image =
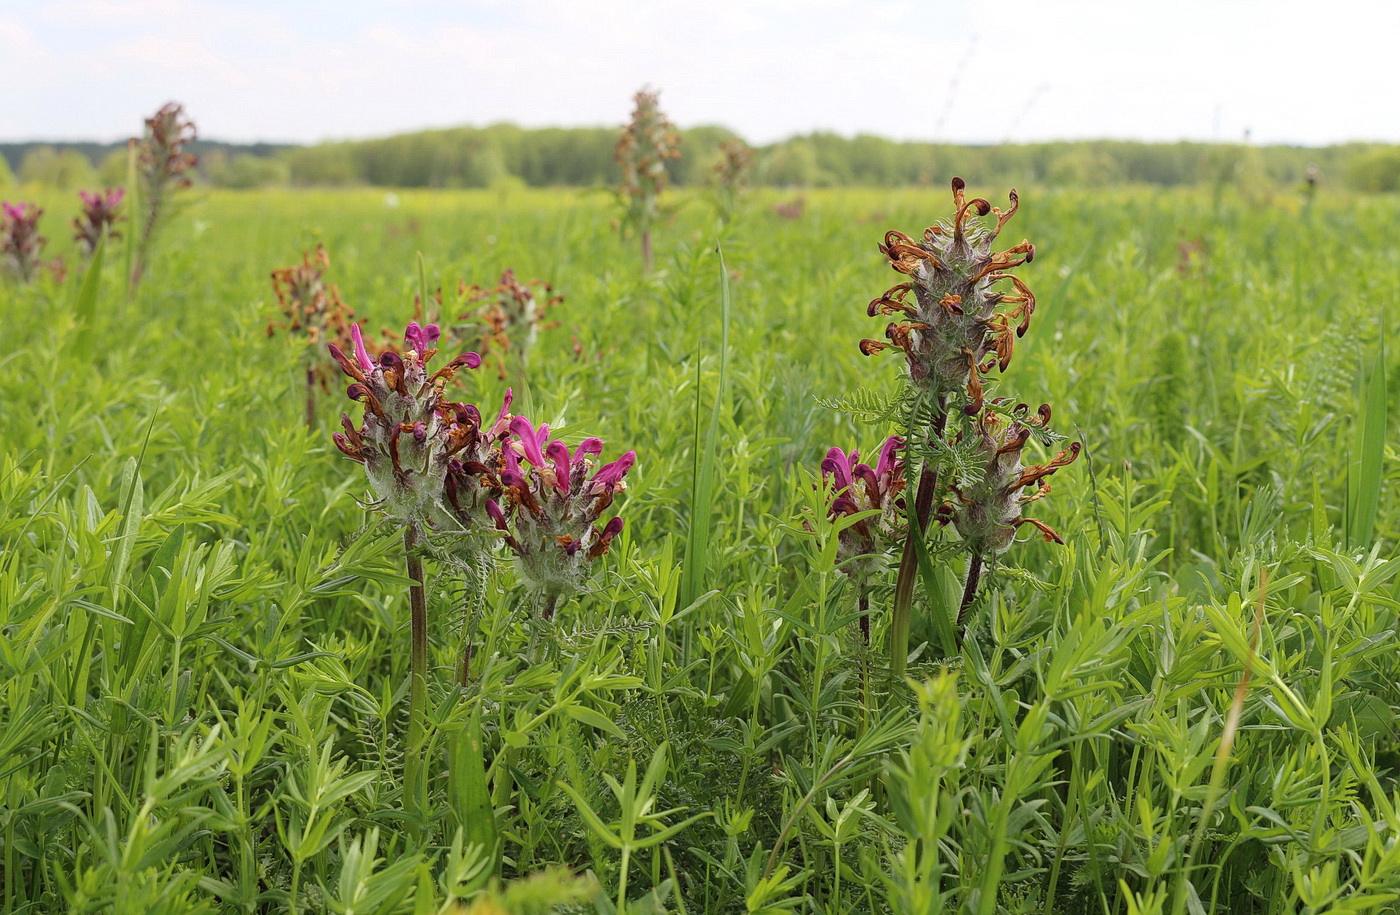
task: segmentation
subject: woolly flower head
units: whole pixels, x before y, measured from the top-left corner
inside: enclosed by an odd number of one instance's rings
[[[1023,517],[1024,506],[1049,495],[1050,487],[1045,479],[1077,458],[1081,447],[1076,441],[1045,464],[1024,465],[1022,451],[1035,432],[1047,428],[1051,413],[1049,405],[1042,405],[1034,416],[1029,416],[1027,406],[1021,403],[1008,418],[989,406],[974,422],[971,430],[980,459],[982,474],[975,482],[953,486],[953,498],[941,514],[944,521],[951,520],[971,553],[982,558],[992,558],[1006,551],[1014,540],[1017,527],[1028,523],[1038,529],[1048,542],[1064,543],[1058,534],[1044,522]]]
[[[380,508],[396,520],[412,524],[431,523],[439,514],[449,460],[462,447],[461,436],[455,433],[457,414],[462,405],[444,400],[443,390],[461,368],[477,369],[481,361],[476,353],[464,353],[430,375],[428,365],[435,355],[440,331],[436,324],[423,327],[413,321],[404,332],[405,354],[387,350],[375,361],[365,349],[359,326],[352,324],[353,360],[334,344],[327,346],[345,374],[355,381],[347,389],[347,396],[365,406],[361,425],[356,427],[347,414],[341,414],[344,431],[333,436],[336,445],[344,454],[362,464]]]
[[[901,232],[889,231],[880,247],[894,270],[909,277],[868,304],[868,315],[896,315],[903,319],[886,326],[886,342],[863,339],[860,350],[868,356],[892,346],[904,351],[912,384],[939,399],[962,390],[966,393],[965,413],[973,417],[983,408],[983,390],[980,376],[996,366],[1004,371],[1011,359],[1015,339],[1027,331],[1036,300],[1022,281],[1007,271],[1033,259],[1035,246],[1024,240],[999,253],[992,250],[996,239],[1019,205],[1015,190],[1010,191],[1010,205],[1004,212],[980,198],[967,199],[963,179],[953,178],[954,213],[951,219],[928,227],[918,241]],[[984,225],[978,219],[991,213],[995,225]],[[996,288],[1002,282],[1011,284],[1011,293]]]
[[[527,419],[516,416],[511,423],[512,439],[503,450],[503,465],[500,477],[504,501],[490,500],[485,505],[510,550],[514,553],[522,580],[543,602],[545,616],[550,615],[555,599],[582,589],[590,562],[604,554],[623,527],[623,519],[615,516],[600,527],[599,521],[625,486],[624,478],[635,463],[635,452],[629,450],[616,460],[595,469],[594,461],[603,451],[603,442],[595,437],[583,440],[572,452],[563,441],[549,439],[549,426],[533,427]]]

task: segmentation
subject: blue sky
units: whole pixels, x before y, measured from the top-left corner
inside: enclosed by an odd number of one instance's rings
[[[1001,0],[992,4],[919,0],[690,0],[517,0],[326,2],[247,0],[7,0],[0,8],[0,139],[120,139],[138,129],[141,118],[171,98],[184,103],[206,137],[230,140],[310,141],[383,135],[426,127],[511,121],[529,126],[617,124],[626,119],[631,94],[646,83],[661,89],[663,108],[682,126],[723,123],[759,144],[813,129],[968,143],[1091,137],[1226,140],[1320,144],[1352,140],[1400,140],[1400,67],[1391,44],[1400,31],[1400,3],[1225,0]]]

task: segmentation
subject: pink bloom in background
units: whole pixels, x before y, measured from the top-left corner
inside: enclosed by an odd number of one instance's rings
[[[110,238],[121,237],[115,226],[126,218],[120,208],[125,196],[123,187],[92,192],[84,191],[77,192],[82,204],[82,212],[71,221],[75,231],[74,237],[84,255],[91,256],[105,234]]]
[[[23,283],[31,282],[41,269],[41,252],[47,240],[38,233],[38,221],[43,212],[37,205],[30,203],[16,203],[4,202],[0,207],[0,268],[6,274]]]

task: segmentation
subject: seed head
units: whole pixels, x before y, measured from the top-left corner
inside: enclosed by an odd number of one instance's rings
[[[951,520],[971,553],[985,559],[995,557],[1008,549],[1020,524],[1032,524],[1049,542],[1064,543],[1059,535],[1045,523],[1023,517],[1024,506],[1049,494],[1051,490],[1046,478],[1075,460],[1081,448],[1079,441],[1073,443],[1047,463],[1027,466],[1022,463],[1023,449],[1036,430],[1047,428],[1051,413],[1049,405],[1042,405],[1034,416],[1028,416],[1029,408],[1021,403],[1008,418],[989,406],[974,420],[971,429],[980,458],[982,474],[974,483],[952,486],[952,501],[943,507],[939,517],[945,522]]]
[[[909,277],[869,303],[868,315],[896,315],[902,320],[888,324],[885,341],[861,340],[861,349],[867,356],[893,346],[905,351],[910,379],[916,387],[939,398],[965,390],[965,413],[976,416],[984,404],[981,376],[995,366],[1004,371],[1011,360],[1014,341],[1027,331],[1036,300],[1022,281],[1007,271],[1033,259],[1035,247],[1027,240],[994,253],[992,245],[1019,205],[1015,190],[1010,191],[1010,205],[1004,212],[980,198],[966,199],[963,180],[953,178],[954,211],[952,219],[929,227],[918,242],[900,231],[888,231],[880,247],[893,269]],[[987,226],[978,219],[991,213],[996,224]],[[998,283],[1011,283],[1012,293],[996,289]]]

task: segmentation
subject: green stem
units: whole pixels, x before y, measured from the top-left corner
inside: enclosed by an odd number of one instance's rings
[[[976,554],[972,554],[969,559],[968,569],[964,589],[959,608],[956,623],[957,644],[960,650],[963,643],[966,627],[966,614],[975,600],[983,564],[982,558]]]
[[[411,659],[410,710],[405,751],[404,776],[404,808],[419,823],[423,813],[422,767],[425,736],[426,685],[428,656],[427,618],[423,568],[421,558],[417,553],[418,531],[415,524],[410,523],[405,529],[404,536],[407,575],[414,582],[409,589],[411,612]]]
[[[915,538],[924,538],[932,512],[933,502],[938,488],[937,469],[930,461],[924,461],[914,501],[914,517],[916,524],[911,527],[906,536],[897,578],[891,615],[889,649],[892,676],[899,681],[904,675],[907,661],[911,611],[915,584],[918,576],[918,542]],[[947,420],[946,412],[941,408],[932,422],[932,436],[942,437]]]

